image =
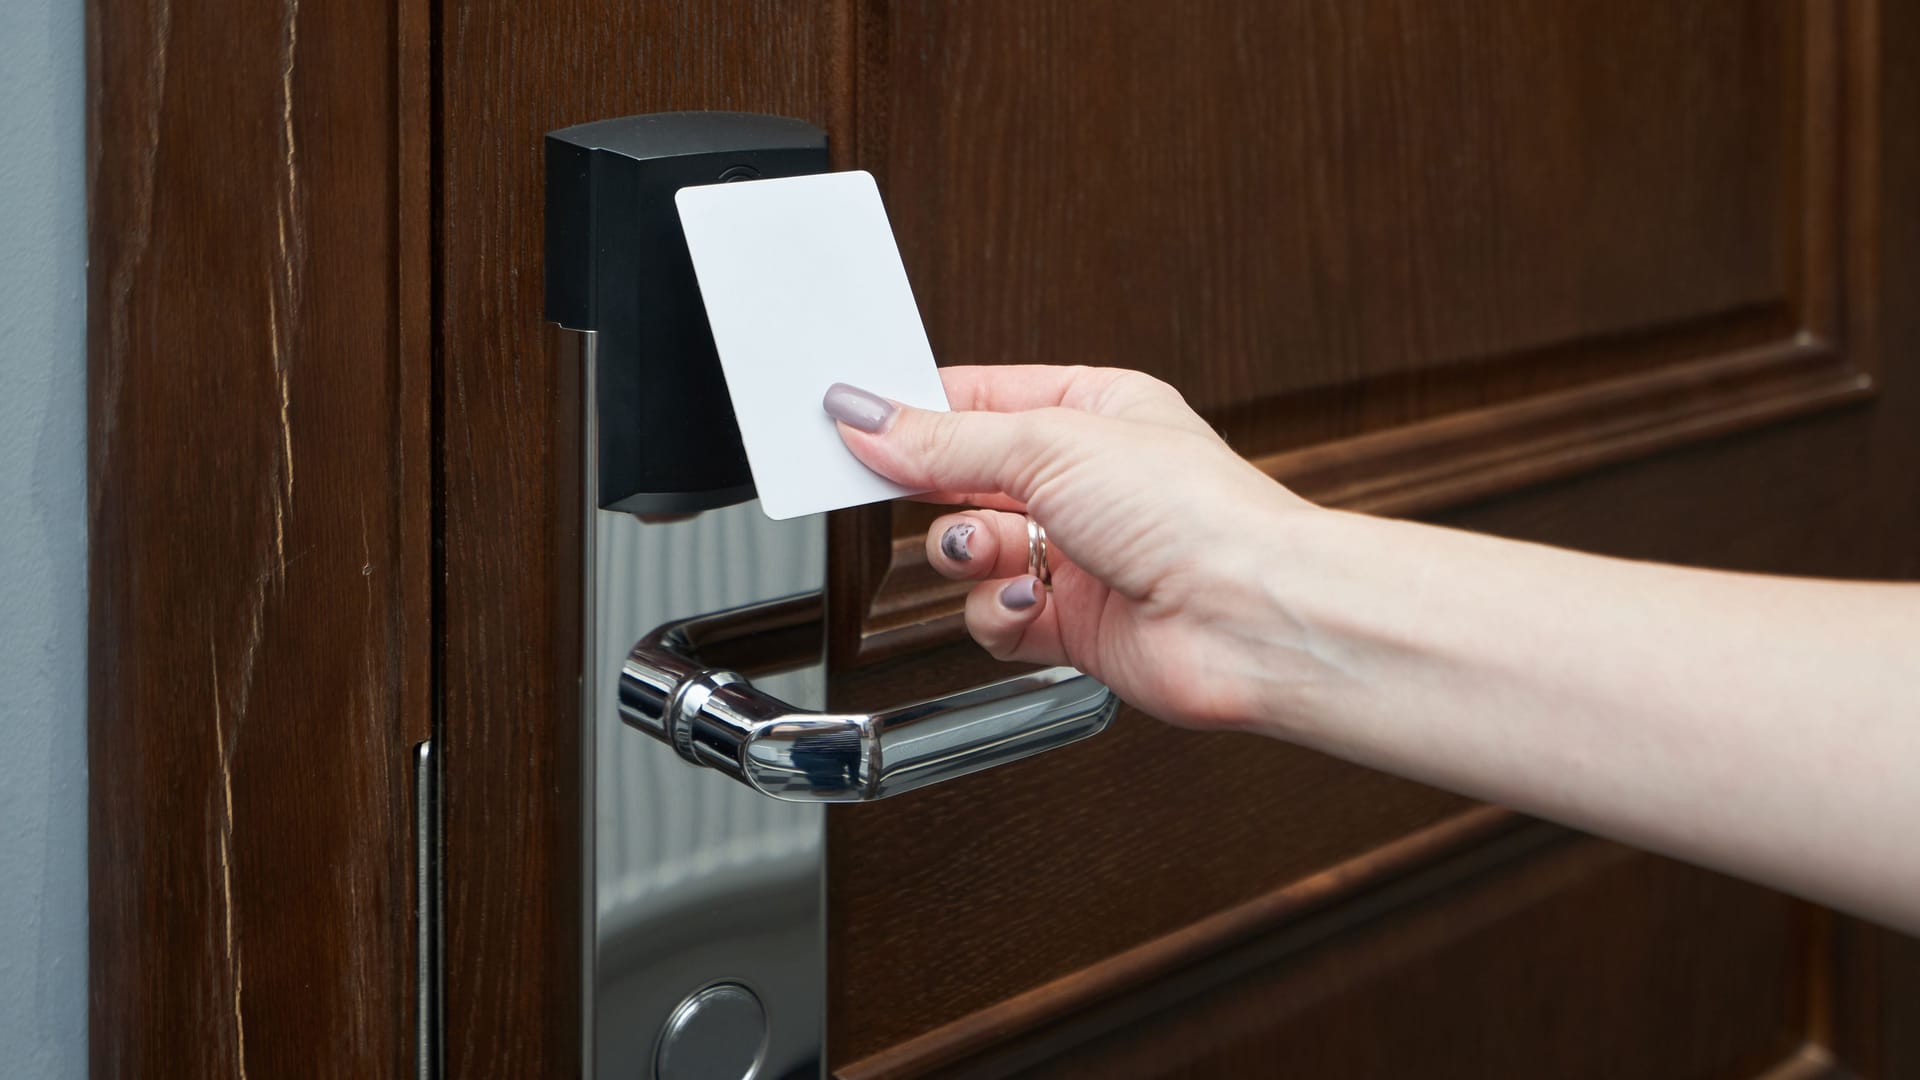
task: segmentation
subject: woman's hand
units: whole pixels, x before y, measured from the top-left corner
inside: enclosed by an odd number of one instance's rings
[[[997,658],[1074,666],[1104,681],[1129,702],[1165,720],[1195,726],[1240,726],[1272,712],[1271,686],[1316,673],[1305,643],[1267,588],[1270,560],[1285,557],[1289,525],[1312,508],[1243,461],[1165,383],[1133,371],[1073,367],[950,367],[941,372],[953,412],[941,413],[901,406],[838,384],[823,401],[853,453],[875,471],[902,484],[931,490],[928,500],[979,506],[943,516],[929,529],[928,560],[945,577],[979,581],[966,600],[966,624],[973,637]],[[1027,515],[1047,528],[1053,587],[1050,597],[1027,572]]]
[[[946,575],[980,580],[967,601],[968,629],[996,656],[1079,666],[1143,709],[1172,722],[1250,729],[1616,839],[1728,871],[1920,931],[1920,847],[1911,842],[1920,799],[1920,698],[1913,676],[1920,625],[1920,586],[1769,578],[1619,561],[1417,524],[1314,509],[1243,463],[1163,383],[1124,371],[1012,366],[945,370],[952,414],[907,409],[839,388],[826,401],[852,451],[876,471],[947,501],[992,507],[944,516],[928,535],[929,558]],[[1057,550],[1052,598],[1036,595],[1026,571],[1025,510],[1046,527]]]

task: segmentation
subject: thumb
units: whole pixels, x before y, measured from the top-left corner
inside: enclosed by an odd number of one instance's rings
[[[1057,454],[1061,429],[1054,421],[1069,423],[1068,410],[1053,408],[1012,413],[926,410],[893,402],[856,387],[835,383],[822,399],[825,411],[839,421],[841,438],[856,457],[874,471],[900,484],[933,491],[994,491],[1025,502]]]

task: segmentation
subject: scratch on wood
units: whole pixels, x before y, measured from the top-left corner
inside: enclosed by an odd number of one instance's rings
[[[248,634],[238,678],[234,714],[235,720],[234,741],[237,742],[241,725],[245,722],[250,702],[251,685],[254,680],[258,648],[263,638],[263,624],[269,576],[264,573],[256,577],[254,593],[250,606]]]
[[[231,852],[234,821],[231,766],[234,745],[225,732],[224,713],[220,705],[220,673],[217,656],[217,644],[210,633],[209,646],[213,685],[213,701],[218,762],[222,784],[223,806],[219,843],[222,901],[225,936],[225,952],[230,974],[237,1074],[243,1079],[247,1076],[243,1012],[244,974],[242,956],[235,927],[231,866]]]
[[[220,839],[223,909],[229,963],[232,977],[238,1075],[246,1077],[245,1045],[242,1009],[244,982],[242,954],[236,927],[231,875],[234,822],[232,768],[239,735],[247,717],[270,585],[286,578],[285,514],[295,495],[290,413],[290,360],[302,310],[301,280],[305,254],[304,228],[299,213],[297,154],[293,124],[292,81],[297,45],[298,0],[288,0],[284,14],[280,114],[285,179],[276,208],[277,265],[267,280],[269,346],[277,391],[280,453],[273,467],[273,567],[256,575],[253,585],[245,645],[232,684],[232,732],[228,733],[215,643],[210,639],[210,654],[214,660],[216,736],[220,743],[222,822]]]
[[[269,282],[267,296],[271,350],[280,385],[280,418],[283,447],[283,476],[290,478],[292,462],[291,455],[286,369],[281,354],[281,340],[274,284]],[[285,548],[285,502],[291,498],[291,486],[289,478],[285,484],[276,487],[272,496],[274,523],[274,545],[279,579],[284,583],[287,567]]]
[[[244,1079],[247,1074],[243,1016],[244,968],[241,939],[237,926],[231,867],[235,826],[233,771],[240,736],[248,715],[259,650],[264,638],[264,619],[269,590],[275,579],[271,568],[255,574],[250,598],[246,634],[238,669],[231,675],[231,699],[222,683],[216,636],[209,631],[209,651],[213,682],[212,693],[215,726],[217,762],[221,784],[219,846],[221,881],[221,909],[231,989],[237,1074]]]
[[[278,256],[278,286],[285,292],[285,319],[275,298],[274,282],[269,285],[270,348],[278,388],[278,418],[281,441],[280,488],[275,497],[276,545],[281,575],[285,574],[284,537],[284,513],[294,496],[294,461],[291,436],[289,359],[292,352],[292,336],[302,312],[301,280],[305,254],[304,227],[299,211],[297,149],[293,120],[292,82],[296,56],[299,0],[287,0],[283,24],[283,57],[281,67],[281,146],[284,163],[284,181],[276,209]]]

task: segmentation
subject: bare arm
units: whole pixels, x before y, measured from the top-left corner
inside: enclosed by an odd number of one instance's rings
[[[1772,578],[1627,562],[1411,524],[1322,512],[1296,522],[1287,560],[1264,591],[1277,626],[1296,626],[1328,675],[1308,686],[1276,686],[1260,729],[1354,760],[1769,884],[1910,929],[1920,926],[1920,587]]]
[[[1177,725],[1257,731],[1766,883],[1909,929],[1920,929],[1920,586],[1780,579],[1636,563],[1312,507],[1244,464],[1165,385],[1126,371],[1037,367],[946,370],[952,414],[828,396],[850,448],[878,472],[934,491],[933,499],[981,506],[938,519],[928,534],[928,560],[947,576],[978,580],[967,606],[968,630],[995,656],[1080,666],[1138,706]],[[1051,596],[1025,576],[1025,516],[1045,524],[1059,554]]]

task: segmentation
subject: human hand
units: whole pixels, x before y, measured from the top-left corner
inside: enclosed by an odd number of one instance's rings
[[[852,452],[871,469],[902,484],[931,490],[923,499],[976,506],[935,520],[926,539],[928,561],[947,578],[979,581],[965,602],[967,630],[988,652],[1001,659],[1074,666],[1103,681],[1127,701],[1169,722],[1208,727],[1249,725],[1272,707],[1266,694],[1290,663],[1313,664],[1309,650],[1267,586],[1289,524],[1313,508],[1246,463],[1166,384],[1139,372],[1079,367],[998,366],[945,368],[941,373],[953,412],[934,412],[900,405],[837,383],[823,402]],[[1027,516],[1047,528],[1053,591],[1050,597],[1027,572]]]
[[[1911,929],[1920,929],[1920,860],[1902,828],[1920,807],[1915,760],[1916,713],[1912,643],[1920,623],[1920,586],[1771,578],[1610,559],[1418,524],[1315,509],[1244,463],[1166,385],[1132,372],[1078,368],[994,367],[942,371],[953,413],[925,412],[837,386],[824,403],[850,449],[873,470],[945,502],[982,506],[943,516],[928,532],[928,557],[943,575],[977,581],[965,608],[968,630],[996,657],[1080,667],[1147,712],[1186,726],[1246,728],[1650,850],[1689,859]],[[1049,530],[1055,592],[1041,595],[1026,574],[1025,512]],[[1873,782],[1806,784],[1808,774]]]

